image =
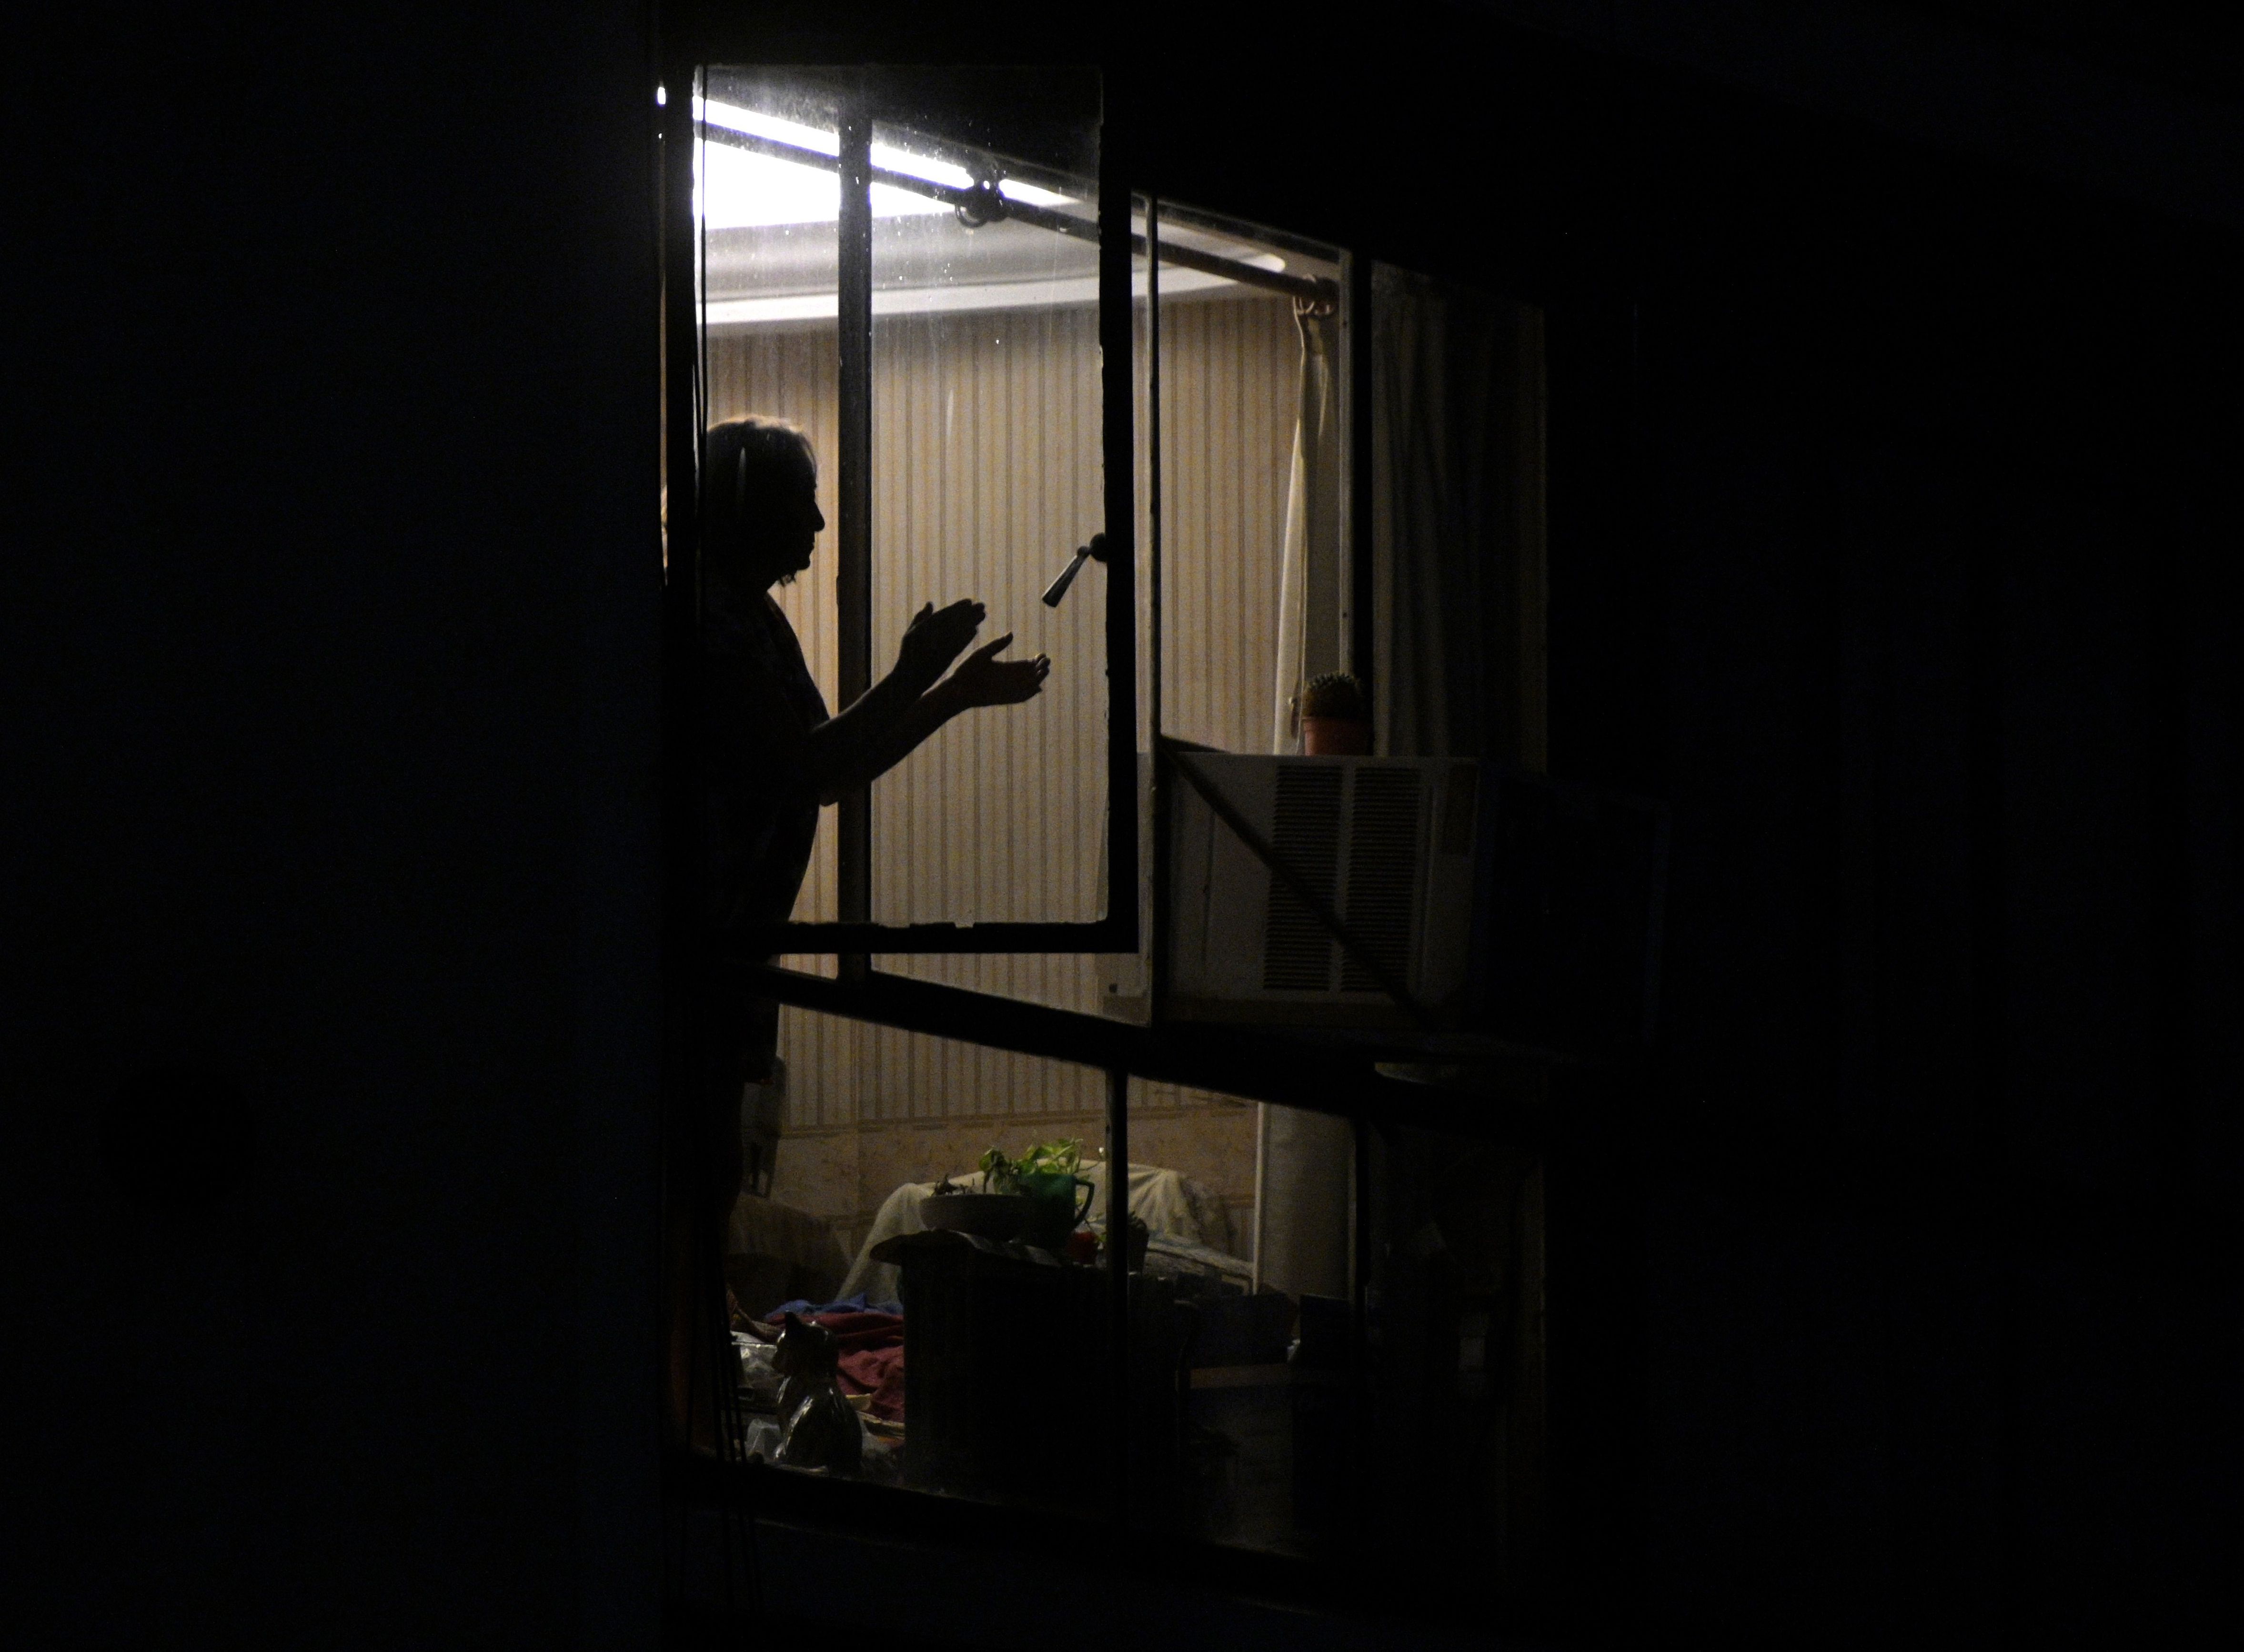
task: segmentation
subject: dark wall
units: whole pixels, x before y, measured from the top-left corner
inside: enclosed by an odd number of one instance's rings
[[[657,359],[646,36],[635,7],[500,4],[328,14],[255,4],[172,17],[81,10],[10,40],[5,718],[4,1253],[10,1528],[4,1637],[20,1645],[474,1645],[644,1644],[653,1625],[653,773]]]
[[[1173,193],[1321,233],[1377,255],[1544,301],[1551,323],[1551,751],[1558,772],[1645,788],[1673,804],[1674,843],[1663,1039],[1647,1072],[1567,1079],[1569,1146],[1552,1177],[1553,1452],[1579,1619],[1814,1642],[2068,1638],[2094,1626],[2177,1629],[2210,1615],[2239,1463],[2223,1398],[2240,1379],[2228,1193],[2244,1161],[2230,1103],[2241,1083],[2236,606],[2225,575],[2241,532],[2239,252],[2232,234],[1447,12],[1259,78],[1242,58],[1150,63],[1140,97],[1150,166]]]
[[[1673,800],[1677,821],[1665,1053],[1643,1099],[1647,1330],[1643,1421],[1647,1582],[1658,1617],[1780,1634],[2063,1638],[2099,1621],[2179,1629],[2208,1612],[2235,1459],[2220,1397],[2235,1383],[2234,1293],[2217,1264],[2238,1146],[2225,1100],[2238,1091],[2236,612],[2223,570],[2237,532],[2235,248],[2219,236],[1728,100],[1663,97],[1644,105],[1626,532],[1554,559],[1554,762],[1632,769]],[[1581,626],[1619,606],[1659,638],[1648,684]]]
[[[1658,109],[1646,179],[1636,337],[1638,543],[1602,552],[1596,577],[1657,590],[1660,784],[1677,819],[1665,1051],[1647,1111],[1649,1577],[1665,1613],[1793,1632],[1832,1617],[1864,1635],[2064,1637],[2106,1615],[2145,1631],[2202,1621],[2236,1461],[2220,1397],[2237,1379],[2234,1290],[2214,1261],[2237,1160],[2237,702],[2234,599],[2222,575],[2238,533],[2235,248],[2222,238],[1964,165],[1712,100]],[[1592,756],[1625,708],[1578,693],[1553,751]],[[1599,647],[1574,638],[1574,680]]]

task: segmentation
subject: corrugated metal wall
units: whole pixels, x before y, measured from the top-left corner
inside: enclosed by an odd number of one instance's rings
[[[885,671],[904,626],[921,603],[976,596],[989,606],[982,641],[1012,631],[1015,654],[1050,653],[1054,667],[1044,694],[1026,706],[977,711],[956,721],[875,787],[875,917],[884,919],[1088,918],[1097,914],[1105,790],[1101,570],[1087,568],[1058,612],[1042,606],[1039,592],[1100,521],[1099,365],[1095,310],[1086,308],[882,319],[875,347],[875,670]],[[1170,303],[1163,312],[1166,729],[1229,750],[1262,749],[1271,721],[1279,572],[1301,355],[1287,301],[1229,298]],[[1096,1072],[789,1012],[781,1030],[792,1083],[788,1126],[797,1197],[846,1229],[873,1194],[832,1185],[843,1166],[806,1163],[807,1135],[891,1123],[1017,1120],[1026,1128],[1094,1121],[1104,1102]],[[719,332],[707,341],[712,418],[774,413],[802,424],[823,459],[836,450],[837,376],[830,326]],[[1099,990],[1094,958],[1071,956],[887,958],[883,968],[1089,1012]],[[835,559],[828,545],[799,582],[775,592],[830,703],[835,699]],[[796,916],[829,918],[835,912],[832,832],[823,830]],[[1144,1107],[1235,1112],[1236,1104],[1147,1087]],[[830,459],[821,477],[821,506],[835,518]]]

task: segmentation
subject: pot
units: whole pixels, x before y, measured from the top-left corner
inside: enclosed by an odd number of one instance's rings
[[[957,1193],[931,1195],[920,1204],[920,1215],[923,1226],[929,1230],[963,1232],[1004,1243],[1017,1239],[1031,1215],[1031,1200],[1019,1194]]]
[[[1020,1237],[1024,1243],[1054,1252],[1061,1251],[1072,1230],[1080,1223],[1092,1200],[1096,1185],[1084,1178],[1066,1173],[1048,1173],[1024,1177],[1031,1205]]]

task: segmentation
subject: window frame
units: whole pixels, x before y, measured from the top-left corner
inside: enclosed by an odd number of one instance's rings
[[[713,934],[706,944],[718,956],[748,964],[773,954],[840,956],[862,977],[873,954],[1130,953],[1139,948],[1140,817],[1138,767],[1138,655],[1132,257],[1146,244],[1131,230],[1132,195],[1109,146],[1102,142],[1098,183],[1098,336],[1102,359],[1101,433],[1108,808],[1105,915],[1088,920],[884,923],[871,918],[871,788],[847,795],[836,805],[837,919],[784,923],[755,934]],[[872,686],[872,295],[871,136],[875,123],[895,114],[863,85],[840,112],[841,217],[838,230],[839,439],[835,535],[840,704],[847,708]],[[673,643],[699,624],[700,577],[699,492],[703,436],[701,336],[693,196],[693,158],[703,128],[692,112],[704,68],[733,58],[731,30],[675,41],[663,84],[682,89],[664,105],[665,177],[662,208],[669,516],[668,603]],[[673,702],[668,722],[680,753],[700,735],[699,706]],[[697,689],[689,661],[681,660],[669,687],[675,700],[690,702]],[[674,859],[682,881],[699,884],[695,861]],[[673,806],[690,814],[696,800],[674,796]]]
[[[1132,253],[1148,251],[1157,327],[1159,201],[1130,187],[1127,146],[1108,125],[1099,144],[1100,340],[1105,375],[1102,443],[1107,538],[1110,819],[1107,915],[1089,922],[894,925],[860,921],[788,925],[760,938],[712,935],[702,914],[695,755],[700,749],[698,558],[693,504],[701,414],[692,191],[695,132],[690,96],[681,91],[664,109],[662,165],[666,429],[695,437],[668,446],[673,558],[665,586],[666,850],[673,870],[667,897],[672,1107],[691,1107],[694,1052],[715,1030],[706,985],[711,972],[774,1002],[829,1015],[1098,1068],[1107,1076],[1107,1159],[1129,1162],[1129,1079],[1166,1081],[1348,1119],[1357,1132],[1397,1125],[1504,1141],[1547,1157],[1558,1133],[1544,1106],[1491,1105],[1378,1072],[1402,1047],[1323,1046],[1274,1030],[1155,1021],[1143,1026],[875,972],[873,953],[1138,952],[1144,906],[1159,924],[1163,869],[1143,867],[1139,741]],[[721,1502],[748,1486],[758,1510],[942,1543],[985,1539],[1032,1550],[1043,1542],[1076,1553],[1086,1543],[1158,1558],[1163,1576],[1356,1611],[1397,1608],[1389,1594],[1311,1561],[1193,1540],[1157,1539],[1131,1523],[1129,1431],[1117,1380],[1105,1513],[1086,1520],[968,1502],[923,1491],[823,1480],[758,1465],[696,1459],[686,1473]],[[665,4],[664,85],[690,89],[704,64],[771,62],[747,21],[674,0]],[[1347,440],[1356,481],[1345,506],[1352,549],[1369,544],[1369,305],[1357,302],[1350,334]],[[1370,673],[1369,558],[1349,557],[1354,669]],[[1127,1358],[1127,1274],[1110,1269],[1115,1371]],[[772,952],[842,957],[838,979],[768,963]],[[1525,1095],[1540,1092],[1551,1053],[1513,1048]],[[1532,1623],[1538,1589],[1497,1596],[1499,1618]],[[1151,366],[1152,486],[1159,501],[1159,348]],[[1155,687],[1150,786],[1160,786],[1158,629],[1151,668]],[[1369,260],[1354,258],[1344,276],[1351,301],[1369,297]],[[1149,247],[1130,232],[1132,201],[1150,204]],[[1153,514],[1147,577],[1158,583],[1159,517]]]

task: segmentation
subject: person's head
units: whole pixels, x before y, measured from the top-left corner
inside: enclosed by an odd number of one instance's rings
[[[810,443],[799,427],[779,418],[753,416],[716,424],[706,434],[703,498],[703,544],[710,565],[724,576],[760,588],[791,580],[809,565],[816,535],[827,525],[815,500],[816,464]]]

